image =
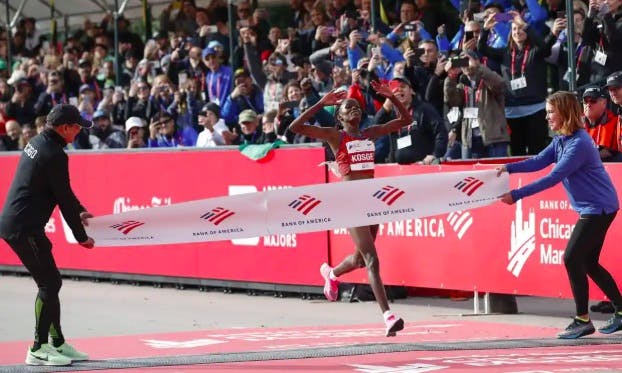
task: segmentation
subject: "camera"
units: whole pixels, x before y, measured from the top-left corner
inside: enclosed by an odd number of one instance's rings
[[[452,68],[453,67],[460,67],[460,68],[469,66],[469,58],[467,57],[454,57],[450,59]]]
[[[416,31],[416,25],[414,24],[408,24],[404,25],[404,31]]]
[[[186,43],[183,39],[179,44],[178,49],[178,55],[180,59],[185,59],[186,57],[186,50],[185,45],[186,47]]]

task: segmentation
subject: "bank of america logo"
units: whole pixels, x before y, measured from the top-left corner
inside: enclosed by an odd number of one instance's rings
[[[236,213],[232,211],[221,207],[217,207],[206,213],[202,215],[201,214],[201,218],[211,222],[212,223],[217,226],[222,222]]]
[[[382,188],[374,193],[373,196],[380,200],[384,202],[389,206],[390,206],[405,193],[404,191],[392,186],[388,185]]]
[[[458,239],[461,239],[471,226],[473,222],[473,218],[469,211],[464,211],[460,210],[458,211],[452,212],[448,215],[446,219],[449,223],[452,228],[457,235]]]
[[[310,212],[317,206],[321,203],[321,201],[309,195],[306,194],[299,197],[288,204],[289,207],[291,207],[300,212],[304,215],[306,215]]]
[[[116,229],[126,235],[136,228],[145,224],[145,223],[137,221],[133,221],[129,220],[131,221],[127,221],[117,224],[115,224],[109,227]]]
[[[472,177],[466,177],[466,178],[457,183],[454,187],[469,196],[470,196],[478,189],[484,184],[484,182],[476,178]]]
[[[511,235],[510,250],[508,253],[508,264],[506,269],[518,278],[527,261],[536,248],[535,237],[536,232],[535,213],[532,209],[528,213],[525,221],[522,208],[522,200],[518,200],[516,204],[515,218],[511,225]]]

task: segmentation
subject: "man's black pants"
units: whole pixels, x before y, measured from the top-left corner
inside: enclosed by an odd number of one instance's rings
[[[564,254],[564,261],[576,306],[576,315],[588,315],[589,292],[587,275],[588,275],[613,303],[616,311],[622,311],[622,297],[618,287],[610,273],[598,262],[607,231],[616,216],[615,213],[597,215],[587,214],[581,215],[571,235]]]
[[[60,303],[58,294],[62,285],[62,279],[51,251],[53,246],[45,234],[43,232],[27,235],[18,235],[5,239],[9,245],[17,255],[32,276],[38,287],[38,292],[35,304],[36,324],[35,329],[35,345],[48,343],[48,332],[56,340],[64,341],[60,325]]]

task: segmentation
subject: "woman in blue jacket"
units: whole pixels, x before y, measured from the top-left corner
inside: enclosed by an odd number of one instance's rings
[[[573,339],[594,333],[595,329],[589,317],[588,308],[589,295],[588,275],[613,303],[616,313],[603,327],[599,328],[599,332],[609,334],[622,329],[622,297],[615,281],[609,272],[598,262],[605,237],[608,229],[614,219],[619,208],[619,201],[613,184],[600,159],[597,147],[584,129],[581,121],[582,109],[576,97],[572,92],[559,91],[546,98],[546,117],[550,129],[558,133],[547,147],[534,157],[523,161],[508,164],[497,168],[499,176],[502,172],[514,173],[538,171],[555,162],[555,165],[549,174],[532,183],[499,196],[502,202],[510,205],[520,199],[537,193],[562,182],[572,207],[580,216],[568,242],[564,255],[564,262],[569,279],[576,307],[576,315],[570,325],[557,336],[563,339]]]

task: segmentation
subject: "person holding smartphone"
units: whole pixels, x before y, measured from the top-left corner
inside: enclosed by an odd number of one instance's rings
[[[513,16],[511,36],[508,47],[502,48],[491,48],[486,42],[492,28],[498,23],[494,14],[489,15],[484,24],[484,30],[478,42],[478,51],[484,56],[497,62],[501,65],[501,73],[506,82],[505,115],[511,130],[510,146],[512,156],[532,155],[538,153],[545,148],[549,140],[549,133],[545,119],[545,99],[547,95],[547,82],[545,58],[551,54],[552,40],[547,45],[537,31],[526,23],[517,11],[508,12]]]

